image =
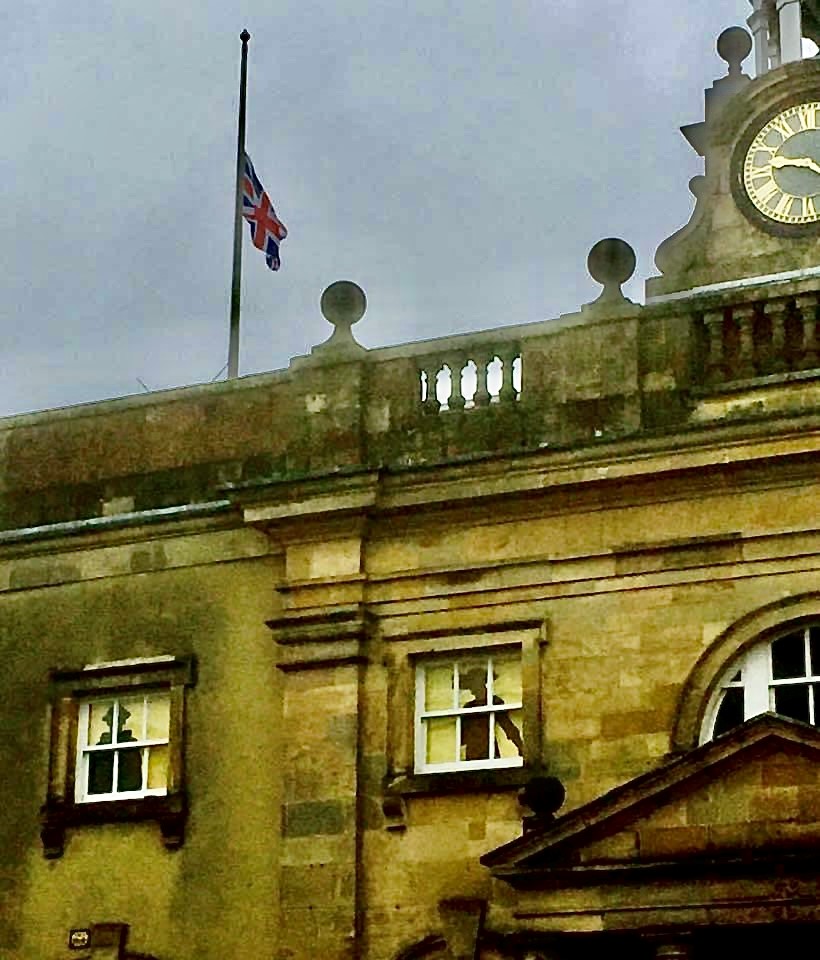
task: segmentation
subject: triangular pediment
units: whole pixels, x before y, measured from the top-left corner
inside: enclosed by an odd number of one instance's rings
[[[481,860],[496,876],[518,886],[598,881],[614,875],[645,874],[662,867],[675,870],[700,864],[729,864],[769,858],[816,857],[820,848],[820,730],[768,713],[742,724],[728,734],[673,759],[593,801],[485,855]]]

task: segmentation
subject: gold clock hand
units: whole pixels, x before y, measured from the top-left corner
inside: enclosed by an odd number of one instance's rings
[[[820,165],[813,158],[807,157],[799,157],[793,158],[777,155],[779,156],[773,156],[770,162],[772,167],[778,168],[782,168],[787,166],[805,168],[820,175]]]

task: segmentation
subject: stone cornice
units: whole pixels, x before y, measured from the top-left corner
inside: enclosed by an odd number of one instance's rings
[[[277,668],[284,672],[363,663],[366,659],[366,645],[371,629],[371,617],[362,604],[349,604],[309,611],[296,610],[266,622],[278,647]]]

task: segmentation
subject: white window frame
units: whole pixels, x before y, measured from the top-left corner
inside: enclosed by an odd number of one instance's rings
[[[196,658],[192,655],[158,655],[93,663],[79,669],[55,668],[49,671],[49,698],[51,706],[47,790],[41,813],[41,837],[44,855],[49,859],[63,856],[67,830],[114,822],[154,821],[158,824],[164,847],[177,850],[183,843],[188,811],[188,800],[185,782],[185,709],[187,690],[196,684]],[[148,740],[144,726],[141,739],[121,743],[144,749],[167,745],[168,757],[165,784],[161,787],[97,794],[87,793],[88,761],[83,758],[94,752],[89,748],[108,746],[101,744],[88,744],[88,713],[93,703],[138,700],[145,697],[169,697],[167,736]]]
[[[815,621],[805,625],[782,631],[775,637],[759,642],[734,659],[721,675],[721,679],[711,697],[704,715],[700,741],[704,743],[713,739],[715,724],[725,691],[732,688],[742,688],[744,692],[744,721],[767,712],[775,712],[775,692],[778,687],[794,685],[808,686],[810,724],[820,727],[820,696],[815,696],[814,684],[820,684],[820,675],[810,673],[811,662],[810,649],[810,631],[820,629],[820,622]],[[800,677],[773,679],[772,647],[777,640],[801,630],[803,634],[804,652],[804,663],[808,665],[806,674]],[[731,678],[741,671],[741,681],[736,681]]]
[[[499,704],[493,704],[493,659],[510,657],[510,650],[499,650],[479,655],[474,651],[455,651],[448,657],[426,657],[417,661],[415,675],[415,715],[414,732],[416,773],[443,773],[470,770],[507,768],[523,766],[525,758],[520,754],[516,757],[492,757],[495,750],[495,716],[500,713],[507,713],[524,708],[522,701]],[[468,760],[455,759],[451,762],[429,763],[426,758],[427,750],[426,723],[429,719],[455,717],[456,721],[455,750],[459,751],[461,742],[461,718],[466,715],[474,716],[478,714],[489,714],[489,745],[491,756],[487,758]],[[424,710],[426,697],[426,671],[428,667],[443,664],[451,664],[454,670],[453,705],[448,709]],[[487,705],[466,709],[458,704],[459,679],[459,664],[474,669],[483,667],[487,672]],[[518,656],[520,666],[520,650]]]
[[[139,698],[139,692],[113,692],[107,695],[84,700],[79,704],[75,781],[75,798],[77,803],[90,803],[116,800],[137,799],[150,796],[165,796],[168,792],[167,784],[160,788],[147,788],[149,754],[152,747],[170,746],[170,732],[165,738],[148,738],[146,735],[150,700],[164,699],[168,702],[170,723],[170,694],[168,690],[158,689],[147,689],[142,692],[143,707],[141,736],[133,740],[107,744],[89,744],[87,740],[90,708],[96,703],[113,703],[112,730],[112,740],[119,727],[119,714],[121,703],[126,700],[132,701]],[[141,749],[141,779],[144,786],[137,790],[120,791],[116,789],[118,777],[120,753],[125,749],[132,750]],[[88,783],[91,754],[113,753],[112,791],[107,793],[88,793]]]

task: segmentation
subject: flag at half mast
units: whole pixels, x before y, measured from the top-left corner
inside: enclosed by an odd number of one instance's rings
[[[274,271],[280,268],[279,244],[287,235],[287,228],[278,218],[268,196],[254,170],[251,160],[245,152],[242,181],[242,214],[250,225],[251,237],[254,245],[265,253],[267,265]]]

